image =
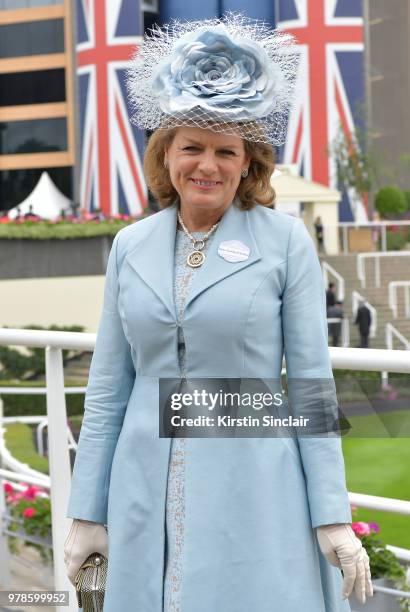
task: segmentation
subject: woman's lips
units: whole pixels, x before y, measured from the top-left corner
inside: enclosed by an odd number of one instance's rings
[[[202,190],[210,190],[216,187],[221,184],[222,184],[221,181],[210,181],[208,180],[191,178],[190,180],[191,180],[196,187]]]

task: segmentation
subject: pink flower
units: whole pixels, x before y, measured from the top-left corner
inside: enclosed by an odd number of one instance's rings
[[[356,523],[352,523],[352,528],[355,534],[360,537],[364,536],[369,535],[371,531],[369,526],[367,523],[363,522],[354,522]]]
[[[40,488],[34,485],[30,485],[24,492],[24,497],[27,499],[34,499],[37,495],[38,491],[40,491]]]
[[[11,493],[15,490],[14,489],[12,485],[8,483],[4,483],[4,491],[7,493]]]
[[[380,532],[380,528],[378,524],[373,522],[368,524],[371,531],[376,532],[374,533],[378,533]]]
[[[24,495],[22,492],[16,492],[15,494],[11,494],[7,496],[7,502],[10,503],[16,503],[22,499]]]
[[[32,507],[28,507],[23,511],[23,515],[25,518],[29,518],[34,516],[36,512],[36,509]]]

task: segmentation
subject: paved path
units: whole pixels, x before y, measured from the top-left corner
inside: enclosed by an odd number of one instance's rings
[[[10,563],[11,585],[0,585],[0,590],[25,590],[42,591],[52,589],[54,584],[52,568],[43,564],[40,555],[33,547],[23,546],[19,555],[10,555]],[[0,612],[56,612],[56,608],[50,606],[0,607]],[[58,607],[59,611],[64,610],[64,607]]]

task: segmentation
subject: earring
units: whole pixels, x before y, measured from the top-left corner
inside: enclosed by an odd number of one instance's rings
[[[163,164],[166,169],[168,169],[168,161],[165,157],[164,160]]]
[[[246,178],[248,175],[248,170],[247,168],[245,169],[241,172],[241,176],[244,178]]]

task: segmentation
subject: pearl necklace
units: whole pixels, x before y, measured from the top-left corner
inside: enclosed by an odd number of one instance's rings
[[[202,251],[205,245],[205,243],[213,232],[214,232],[219,224],[219,222],[213,225],[209,231],[204,235],[202,239],[197,240],[193,235],[189,233],[182,219],[180,212],[178,210],[178,219],[181,226],[186,235],[191,239],[193,246],[193,250],[188,256],[186,261],[189,266],[194,268],[198,267],[202,265],[205,259],[205,255]]]

